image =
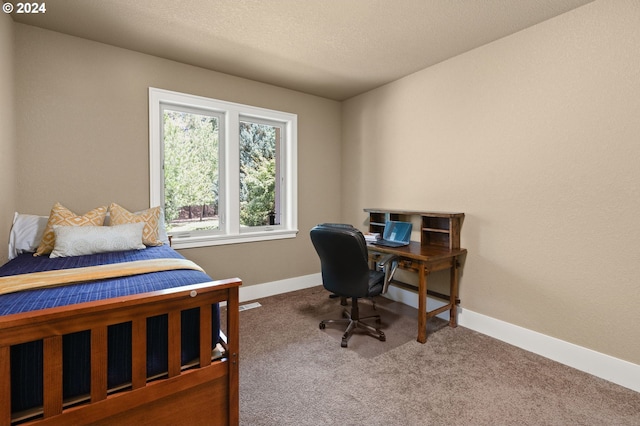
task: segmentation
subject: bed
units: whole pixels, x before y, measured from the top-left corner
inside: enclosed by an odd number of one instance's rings
[[[241,281],[237,278],[214,281],[198,267],[185,266],[188,261],[167,244],[139,249],[103,252],[64,257],[34,256],[31,252],[14,253],[13,258],[0,268],[0,306],[0,425],[19,424],[239,424],[238,376],[239,339],[238,334],[238,291]],[[63,275],[68,282],[62,285],[55,281],[36,288],[22,288],[24,277],[50,280],[50,275]],[[154,263],[166,265],[158,270],[136,269]],[[96,270],[109,272],[90,279],[83,273],[97,274]]]

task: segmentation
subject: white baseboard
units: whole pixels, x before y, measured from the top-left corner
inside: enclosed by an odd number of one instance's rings
[[[417,293],[413,292],[391,285],[384,296],[392,300],[403,303],[416,309],[418,309],[418,300]],[[427,297],[427,310],[431,311],[445,305],[443,301]],[[439,314],[436,316],[449,322],[449,312],[445,310],[445,312]]]
[[[526,350],[630,389],[640,393],[640,366],[608,355],[518,326],[465,309],[460,309],[458,325],[468,328]]]
[[[316,286],[322,285],[321,273],[277,281],[254,285],[246,287],[241,286],[239,290],[239,299],[240,303],[252,300],[266,297]]]
[[[527,329],[459,307],[458,321],[459,325],[489,336],[579,370],[638,392],[640,392],[640,365],[635,364]],[[313,274],[305,276],[240,288],[239,298],[241,302],[316,286],[322,284],[321,274]],[[417,309],[417,295],[413,292],[390,286],[385,296],[391,299],[413,307]],[[443,302],[433,299],[427,298],[428,311],[442,306]],[[437,316],[448,321],[449,317],[448,311]]]

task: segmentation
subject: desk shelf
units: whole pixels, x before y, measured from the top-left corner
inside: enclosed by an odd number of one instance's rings
[[[386,221],[390,220],[395,221],[411,221],[411,215],[403,212],[396,212],[381,210],[370,210],[369,232],[382,234],[383,233]],[[369,211],[366,208],[365,211]]]
[[[364,209],[365,212],[369,213],[369,232],[382,234],[387,220],[392,220],[414,222],[414,218],[420,223],[420,241],[421,245],[435,246],[447,248],[450,250],[460,249],[460,233],[465,213],[429,212],[378,209]]]

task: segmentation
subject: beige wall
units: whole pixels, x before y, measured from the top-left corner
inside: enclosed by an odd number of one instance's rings
[[[0,14],[0,64],[0,243],[0,265],[7,261],[7,243],[16,203],[15,199],[16,177],[16,141],[14,107],[14,37],[13,24],[9,15]]]
[[[183,250],[184,255],[198,262],[214,278],[241,277],[246,285],[268,282],[316,273],[320,265],[307,235],[311,227],[322,220],[338,220],[340,212],[340,169],[341,107],[339,103],[134,52],[16,23],[16,60],[17,120],[19,155],[17,209],[22,212],[47,215],[53,203],[57,201],[78,213],[115,201],[131,210],[149,207],[148,126],[148,90],[150,86],[290,112],[298,114],[299,235],[293,239]]]
[[[343,104],[11,22],[0,15],[0,151],[0,223],[9,224],[14,210],[45,215],[55,200],[80,213],[113,200],[133,210],[148,206],[148,160],[147,87],[152,86],[297,113],[299,117],[299,235],[297,239],[185,250],[181,252],[202,265],[215,278],[239,276],[249,285],[319,272],[319,264],[308,238],[308,230],[318,222],[343,220],[365,227],[364,207],[447,210],[466,212],[461,241],[469,251],[460,286],[463,308],[640,364],[639,289],[640,227],[636,218],[639,208],[640,112],[640,5],[634,1],[599,1],[347,101]],[[396,172],[373,173],[370,166],[384,162],[397,166]],[[0,228],[0,240],[6,241],[8,225]],[[17,140],[18,168],[13,167]]]
[[[466,212],[461,241],[469,251],[461,283],[461,307],[640,365],[640,219],[640,3],[634,0],[620,1],[598,1],[345,102],[343,106],[343,219],[364,225],[363,207],[379,207]],[[374,174],[369,166],[382,163],[395,165],[395,171]]]

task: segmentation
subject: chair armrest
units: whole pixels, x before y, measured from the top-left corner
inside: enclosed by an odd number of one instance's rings
[[[384,284],[382,294],[385,294],[398,266],[398,256],[393,254],[386,254],[375,261],[376,266],[376,270],[383,270],[385,274]]]
[[[376,263],[377,267],[383,268],[391,261],[398,258],[398,256],[393,254],[387,254],[385,255],[380,257],[376,259]]]

